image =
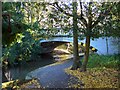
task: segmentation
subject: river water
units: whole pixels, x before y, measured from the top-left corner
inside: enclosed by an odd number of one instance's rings
[[[51,64],[56,62],[54,58],[51,54],[47,54],[45,55],[41,55],[40,58],[37,59],[37,60],[25,63],[23,63],[19,66],[15,67],[10,67],[7,69],[3,71],[3,75],[2,78],[3,76],[2,80],[3,78],[2,82],[13,80],[18,79],[23,80],[21,79],[25,79],[25,76],[30,72],[38,68]],[[115,39],[111,37],[109,38],[107,38],[107,42],[106,43],[106,38],[100,38],[92,40],[91,38],[91,43],[90,45],[96,48],[97,50],[98,48],[98,52],[96,53],[101,54],[105,54],[103,55],[112,54],[117,54],[119,50],[118,51],[117,44],[118,46],[117,42],[114,41],[117,39]],[[68,41],[73,42],[73,38],[71,36],[70,38],[66,37],[54,37],[56,38],[52,38],[49,40],[53,40]],[[81,42],[85,43],[85,39],[83,40],[79,40],[79,42]]]
[[[18,79],[22,80],[26,78],[24,77],[30,72],[38,68],[51,64],[56,62],[51,54],[45,54],[47,55],[43,54],[45,55],[40,55],[40,58],[36,58],[38,59],[30,62],[20,64],[22,65],[10,67],[5,69],[4,71],[3,69],[2,78],[2,82],[4,82],[12,80]]]

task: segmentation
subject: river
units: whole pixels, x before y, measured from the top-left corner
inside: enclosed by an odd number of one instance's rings
[[[2,75],[2,82],[4,82],[12,80],[18,79],[22,80],[26,78],[24,77],[30,72],[40,67],[42,67],[56,62],[51,54],[47,54],[45,55],[40,55],[40,58],[37,58],[37,60],[28,62],[26,63],[22,63],[21,65],[17,66],[13,66],[5,69],[3,72],[4,75]]]
[[[40,58],[37,59],[37,60],[25,63],[23,63],[19,66],[14,67],[10,67],[7,69],[3,71],[3,73],[5,76],[3,76],[3,78],[2,82],[13,80],[18,79],[22,80],[23,79],[24,79],[27,74],[32,71],[38,68],[51,64],[56,62],[54,58],[51,54],[47,54],[45,55],[41,55]],[[98,52],[96,53],[105,55],[110,54],[116,54],[118,53],[118,49],[116,43],[117,45],[117,43],[113,41],[117,40],[111,37],[109,38],[107,38],[107,42],[106,43],[106,38],[100,38],[92,40],[91,38],[91,43],[90,45],[96,48],[97,50],[98,48]],[[73,38],[71,37],[67,38],[69,37],[54,37],[56,38],[51,38],[51,40],[57,40],[68,41],[73,42]],[[81,42],[85,43],[85,39],[81,40],[78,41]],[[6,80],[5,78],[6,77]]]

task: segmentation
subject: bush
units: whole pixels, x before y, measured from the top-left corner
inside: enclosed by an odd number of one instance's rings
[[[3,50],[2,55],[3,53],[2,57],[3,56],[2,58],[3,64],[7,62],[9,63],[6,63],[11,65],[15,64],[19,64],[21,62],[25,62],[31,60],[33,60],[33,58],[36,58],[40,56],[38,55],[42,50],[42,48],[39,43],[41,41],[37,40],[34,40],[32,36],[29,32],[25,32],[24,31],[23,36],[25,36],[19,39],[18,38],[17,36],[16,40],[17,38],[16,42],[14,42],[10,45],[12,46],[6,47],[4,47]]]

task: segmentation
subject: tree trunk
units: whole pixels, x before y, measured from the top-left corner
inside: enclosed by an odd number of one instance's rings
[[[108,54],[109,47],[108,46],[108,40],[106,36],[106,42],[107,54]]]
[[[73,2],[73,46],[74,44],[73,49],[74,61],[73,65],[71,69],[73,70],[77,70],[75,69],[80,68],[81,64],[80,59],[79,61],[78,47],[78,39],[77,28],[78,30],[77,23],[78,23],[77,20],[77,3],[75,2]]]
[[[84,71],[82,72],[86,71],[86,67],[88,62],[89,54],[90,41],[90,36],[86,36],[86,41],[85,52],[84,61],[81,68],[81,71]]]
[[[81,68],[81,72],[82,70],[83,72],[87,70],[86,69],[89,57],[89,51],[90,43],[90,39],[92,27],[92,10],[91,6],[92,8],[91,3],[89,3],[89,7],[87,8],[89,8],[88,13],[89,13],[88,18],[88,22],[87,26],[86,30],[87,28],[86,37],[86,44],[85,42],[86,46],[85,44],[85,50],[84,61]]]

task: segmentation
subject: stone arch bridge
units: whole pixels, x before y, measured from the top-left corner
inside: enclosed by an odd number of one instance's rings
[[[69,48],[69,44],[72,43],[70,41],[62,40],[41,40],[40,43],[41,47],[42,45],[43,51],[42,50],[41,54],[48,53],[52,52],[55,48],[63,44],[66,44]],[[97,52],[98,50],[92,46],[90,46],[90,48],[93,52]],[[83,46],[85,46],[85,44],[81,42],[79,44]]]

